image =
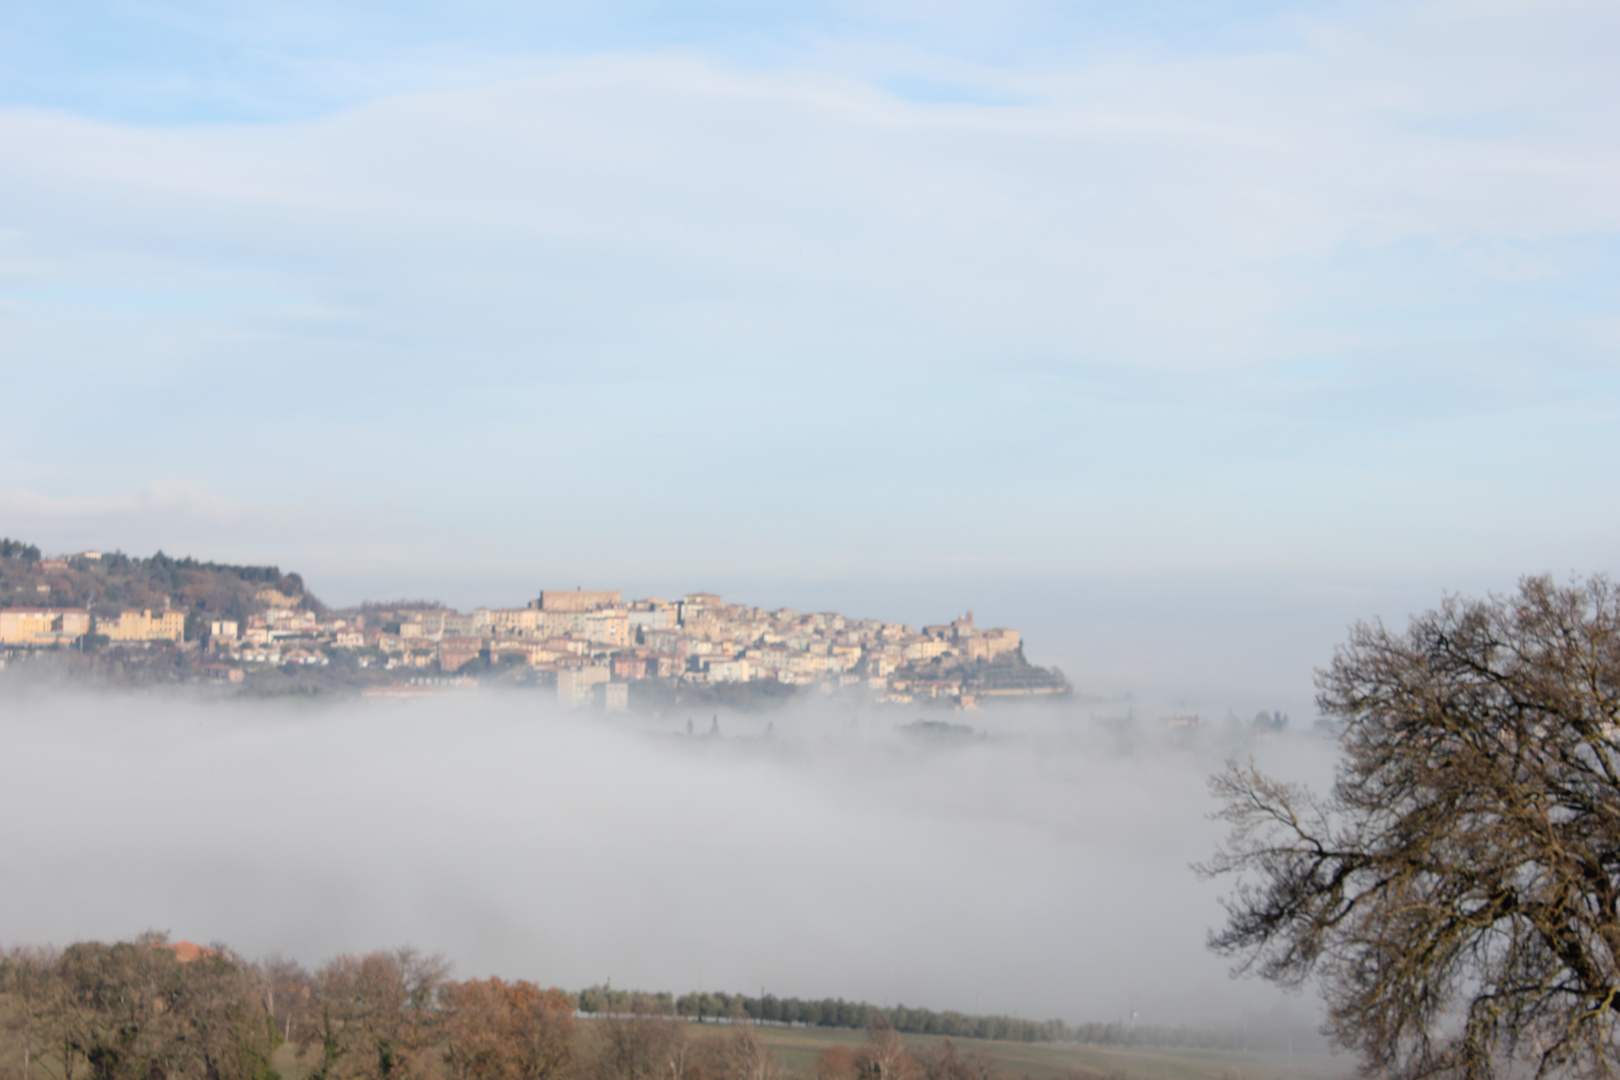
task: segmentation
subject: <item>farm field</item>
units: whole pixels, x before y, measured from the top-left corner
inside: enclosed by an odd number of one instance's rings
[[[1343,1080],[1354,1075],[1354,1065],[1349,1058],[1295,1056],[1292,1067],[1283,1055],[1244,1055],[1232,1052],[1128,1049],[970,1039],[954,1039],[959,1051],[982,1051],[1009,1080],[1053,1080],[1078,1073],[1141,1080]],[[755,1034],[773,1050],[787,1080],[813,1080],[820,1052],[835,1045],[860,1046],[867,1041],[863,1031],[838,1029],[758,1027]],[[907,1045],[921,1050],[941,1042],[941,1036],[904,1035]]]

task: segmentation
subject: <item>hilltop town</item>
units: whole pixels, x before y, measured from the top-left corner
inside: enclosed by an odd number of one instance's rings
[[[428,601],[363,604],[349,609],[329,609],[305,589],[302,578],[270,566],[237,566],[155,555],[147,559],[91,551],[47,559],[32,544],[0,540],[0,661],[12,666],[52,656],[83,675],[126,683],[211,682],[267,692],[342,688],[381,694],[489,680],[545,688],[564,705],[613,711],[680,703],[758,704],[809,689],[862,695],[877,704],[929,703],[972,709],[988,698],[1056,695],[1070,690],[1060,673],[1027,664],[1017,629],[975,627],[971,612],[947,623],[917,627],[877,619],[754,607],[700,591],[672,599],[625,599],[620,590],[545,590],[521,605],[459,612]]]

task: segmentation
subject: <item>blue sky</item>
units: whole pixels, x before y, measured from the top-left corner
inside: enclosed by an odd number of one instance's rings
[[[1213,627],[1230,615],[1268,628],[1230,643],[1234,657],[1280,650],[1275,685],[1301,686],[1350,617],[1402,615],[1452,589],[1508,588],[1520,573],[1610,570],[1615,543],[1620,266],[1620,80],[1612,71],[1620,14],[1607,3],[292,4],[0,3],[0,358],[10,402],[0,440],[0,530],[56,548],[163,549],[296,565],[332,600],[428,591],[465,606],[579,580],[667,590],[738,586],[766,603],[893,603],[918,620],[972,605],[1065,641],[1071,668],[1108,641],[1131,639],[1134,657],[1086,673],[1112,691],[1151,674],[1178,619]],[[1106,620],[1138,597],[1157,619]]]
[[[1102,59],[1116,52],[1193,55],[1291,40],[1298,36],[1286,3],[1181,3],[1170,5],[1110,3],[752,3],[605,2],[588,4],[464,3],[150,3],[93,1],[79,4],[7,3],[0,82],[9,100],[139,123],[284,120],[322,115],[391,92],[474,84],[557,58],[627,51],[688,50],[756,70],[817,63],[842,52],[841,65],[863,66],[861,56],[876,51],[904,59],[876,81],[907,96],[926,101],[1007,100],[1005,96],[940,74],[941,65],[983,66],[1003,72],[1069,69],[1077,58]],[[1321,3],[1309,9],[1319,16],[1343,7]]]

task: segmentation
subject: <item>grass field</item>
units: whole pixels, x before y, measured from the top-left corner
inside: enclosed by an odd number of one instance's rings
[[[1135,1080],[1341,1080],[1354,1074],[1353,1062],[1343,1058],[1295,1056],[1291,1065],[1287,1057],[1210,1051],[1135,1050],[956,1038],[957,1049],[982,1051],[1012,1080],[1051,1080],[1078,1072],[1109,1074]],[[814,1080],[816,1060],[821,1051],[835,1045],[858,1046],[866,1042],[865,1032],[835,1029],[760,1027],[755,1033],[772,1049],[788,1080]],[[906,1044],[921,1049],[941,1041],[938,1036],[906,1035]]]

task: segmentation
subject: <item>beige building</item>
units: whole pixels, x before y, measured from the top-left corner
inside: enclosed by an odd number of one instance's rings
[[[747,659],[723,659],[710,661],[706,666],[710,682],[748,682],[752,676],[752,667]]]
[[[939,640],[925,639],[908,644],[903,651],[904,658],[909,661],[924,661],[941,655],[947,651],[949,647],[945,641]]]
[[[490,633],[500,637],[534,637],[539,634],[541,625],[541,612],[533,608],[503,608],[488,610]]]
[[[626,610],[622,607],[605,607],[582,612],[530,611],[538,619],[534,633],[545,639],[570,636],[617,648],[625,648],[630,645],[632,636]]]
[[[470,614],[447,613],[442,621],[442,637],[458,637],[475,636],[488,629],[489,622],[487,608]]]
[[[113,641],[155,641],[164,640],[178,642],[184,639],[185,613],[178,609],[167,609],[154,616],[150,609],[141,612],[125,611],[115,620],[96,618],[96,631],[106,636]]]
[[[39,646],[70,643],[90,631],[90,616],[84,608],[9,608],[0,610],[0,644]]]
[[[622,603],[622,590],[596,590],[588,591],[577,589],[572,591],[542,590],[538,606],[541,611],[554,612],[583,613],[606,607],[619,607]]]
[[[608,645],[615,648],[627,648],[631,642],[630,627],[626,611],[621,608],[609,608],[591,612],[585,616],[580,629],[589,641]]]

